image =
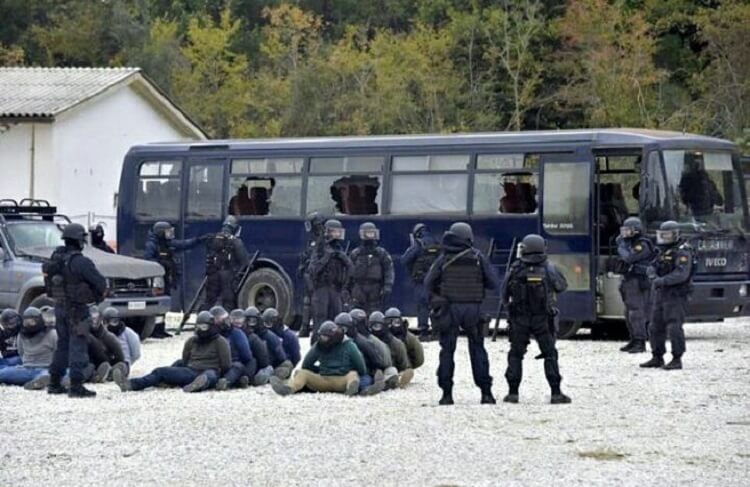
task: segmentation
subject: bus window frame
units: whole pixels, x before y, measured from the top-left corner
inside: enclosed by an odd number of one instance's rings
[[[520,148],[513,150],[506,149],[504,150],[487,150],[477,151],[472,154],[471,172],[469,202],[467,209],[467,214],[471,216],[475,216],[483,218],[489,217],[510,218],[540,218],[540,212],[542,193],[541,177],[542,167],[541,160],[544,155],[552,152],[531,151]],[[533,176],[536,176],[537,204],[536,210],[531,213],[503,213],[499,212],[491,213],[476,213],[474,210],[474,193],[477,174],[499,174],[501,175],[514,174],[523,174],[527,173]],[[489,155],[497,156],[508,155],[523,155],[525,163],[527,158],[537,157],[537,169],[515,168],[493,169],[479,169],[478,166],[479,157]]]
[[[186,164],[186,158],[181,156],[172,156],[156,157],[155,155],[151,157],[146,157],[139,159],[135,165],[137,169],[135,173],[136,180],[138,184],[145,180],[154,180],[173,179],[178,181],[180,185],[177,206],[178,207],[177,214],[173,217],[168,217],[163,215],[159,215],[154,217],[144,217],[139,215],[137,211],[140,192],[137,185],[134,186],[133,199],[133,214],[136,222],[143,222],[147,223],[161,221],[182,221],[184,188],[184,176]],[[150,163],[159,163],[171,161],[180,162],[180,170],[178,175],[174,176],[149,175],[145,176],[141,176],[141,171],[144,165]]]
[[[234,215],[239,221],[274,218],[285,219],[298,219],[304,217],[306,197],[308,166],[311,157],[298,154],[291,155],[266,153],[254,154],[245,154],[241,153],[227,158],[228,166],[225,172],[226,176],[225,181],[226,193],[228,197],[224,205],[224,209],[226,210],[232,195],[230,191],[233,178],[238,178],[255,177],[261,179],[271,179],[279,177],[299,177],[301,183],[299,213],[294,215],[287,215],[283,216],[273,215]],[[270,159],[298,159],[302,160],[302,166],[299,172],[276,172],[272,173],[268,172],[258,173],[232,173],[232,166],[235,161],[248,160],[268,160]]]
[[[182,192],[180,221],[184,224],[189,223],[219,221],[223,221],[227,214],[226,209],[226,205],[229,181],[230,161],[229,157],[220,157],[216,156],[212,157],[210,156],[195,156],[185,158],[183,169],[183,180],[184,188]],[[198,217],[190,216],[188,209],[190,193],[190,179],[192,166],[211,165],[220,166],[223,170],[221,194],[221,203],[219,216]]]

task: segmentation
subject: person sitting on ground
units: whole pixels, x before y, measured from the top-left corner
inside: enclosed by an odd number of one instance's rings
[[[281,317],[275,308],[267,308],[262,314],[262,320],[265,326],[270,328],[282,341],[282,345],[287,356],[294,367],[301,361],[300,343],[296,333],[284,325]]]
[[[390,347],[370,332],[367,314],[362,309],[356,308],[351,310],[350,315],[358,332],[358,336],[363,337],[376,346],[383,358],[383,368],[386,390],[398,388],[399,378],[398,370],[393,365]]]
[[[226,339],[220,335],[219,331],[210,312],[202,311],[197,315],[195,335],[185,342],[181,362],[182,366],[160,367],[143,377],[128,379],[118,370],[113,371],[113,379],[123,392],[128,391],[137,391],[162,384],[182,387],[185,392],[191,393],[204,391],[216,385],[221,374],[225,373],[231,367],[231,351],[230,346]]]
[[[127,378],[133,365],[141,356],[141,346],[140,339],[137,333],[126,325],[124,321],[120,318],[119,311],[113,307],[107,307],[102,314],[102,318],[107,330],[117,338],[120,344],[126,366],[123,375]],[[108,379],[112,381],[113,371]]]
[[[277,394],[284,396],[296,393],[305,388],[318,392],[339,392],[350,396],[358,394],[360,386],[360,377],[366,375],[367,371],[364,358],[352,340],[345,339],[344,330],[331,321],[324,321],[318,330],[318,340],[306,354],[302,363],[302,368],[290,379],[285,381],[275,376],[271,378],[271,386]]]
[[[412,368],[416,369],[424,364],[424,349],[419,339],[409,331],[407,322],[402,317],[401,311],[397,307],[392,307],[387,310],[385,314],[385,322],[392,334],[397,338],[403,342],[406,347],[408,357]]]
[[[349,313],[343,312],[336,316],[334,323],[343,329],[346,337],[354,343],[362,354],[367,368],[367,375],[360,375],[360,395],[374,395],[383,391],[385,387],[384,370],[386,366],[383,354],[378,346],[366,338],[360,335]]]
[[[7,307],[0,315],[0,369],[11,366],[21,365],[21,358],[18,353],[16,345],[18,335],[22,325],[22,319],[16,310]]]
[[[266,343],[269,353],[271,364],[274,369],[273,375],[283,379],[289,378],[294,368],[285,351],[281,340],[276,334],[271,331],[272,322],[270,321],[267,323],[262,319],[265,314],[261,316],[260,322],[261,326],[256,329],[256,333]]]
[[[240,309],[233,310],[231,314],[227,314],[226,310],[222,307],[218,306],[211,309],[210,311],[218,321],[218,324],[221,335],[226,338],[230,345],[232,360],[232,364],[223,377],[218,380],[216,387],[217,390],[225,390],[231,387],[236,387],[245,388],[249,386],[250,378],[255,376],[257,369],[257,364],[252,354],[249,342],[245,333],[240,329],[233,326],[232,315],[236,318],[238,311],[244,320],[244,311]]]
[[[23,313],[21,329],[17,337],[17,348],[22,364],[6,367],[0,370],[0,384],[17,385],[30,390],[42,390],[49,384],[49,374],[48,369],[53,357],[57,344],[57,334],[55,330],[48,328],[45,324],[40,310],[34,307],[29,307]]]
[[[257,371],[250,383],[254,386],[260,386],[268,384],[270,378],[273,374],[274,370],[266,342],[257,334],[262,327],[260,311],[255,307],[250,306],[245,311],[245,322],[243,326],[249,341],[252,353],[256,360],[257,364]]]
[[[369,324],[371,332],[384,343],[388,346],[391,353],[393,364],[399,372],[399,387],[403,387],[410,383],[414,376],[414,371],[409,361],[407,349],[403,342],[392,334],[385,322],[385,318],[383,312],[375,311],[369,316]]]
[[[125,356],[118,338],[113,334],[107,330],[98,307],[92,306],[90,313],[92,321],[91,325],[90,334],[88,338],[88,352],[90,361],[94,368],[95,372],[90,380],[94,383],[100,383],[105,381],[113,372],[114,368],[120,368],[124,375],[128,374],[129,368],[125,360]]]

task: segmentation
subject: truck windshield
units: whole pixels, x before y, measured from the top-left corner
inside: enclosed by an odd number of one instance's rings
[[[728,152],[679,150],[667,150],[662,152],[666,180],[656,169],[655,164],[650,164],[649,170],[652,180],[651,189],[646,195],[644,213],[649,216],[649,223],[656,224],[668,219],[673,219],[686,226],[690,226],[699,231],[721,231],[736,230],[744,232],[746,228],[745,215],[740,188],[740,178],[732,163],[732,154]]]
[[[32,249],[56,247],[62,245],[61,230],[56,223],[47,221],[19,221],[10,223],[7,226],[13,245],[16,251],[28,251]]]

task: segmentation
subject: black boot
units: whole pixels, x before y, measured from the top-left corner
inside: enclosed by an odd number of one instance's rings
[[[489,389],[482,391],[481,400],[480,399],[480,404],[496,404],[496,401],[490,389]]]
[[[682,366],[681,357],[677,356],[675,356],[670,362],[663,366],[664,371],[665,370],[681,370]]]
[[[68,392],[61,384],[61,378],[56,376],[51,376],[49,385],[47,387],[47,393],[50,394],[56,394],[54,395],[64,394]]]
[[[640,364],[641,369],[642,368],[660,368],[664,366],[664,362],[662,357],[654,355],[650,360],[644,363]]]
[[[560,392],[551,395],[551,399],[550,403],[553,404],[568,404],[572,402],[571,398]]]
[[[68,392],[68,397],[73,398],[92,398],[96,396],[96,392],[85,388],[82,383],[72,383],[69,391]]]
[[[642,353],[646,352],[646,350],[645,341],[641,340],[634,340],[631,347],[627,350],[627,353],[635,354],[638,353]]]
[[[637,340],[630,340],[627,344],[620,348],[619,350],[623,352],[629,352],[631,348],[635,345],[636,341]]]
[[[503,398],[503,402],[509,403],[516,404],[519,402],[519,394],[517,393],[509,393]]]
[[[439,405],[453,405],[454,401],[452,397],[452,391],[448,390],[444,390],[443,393],[442,397],[439,402]]]

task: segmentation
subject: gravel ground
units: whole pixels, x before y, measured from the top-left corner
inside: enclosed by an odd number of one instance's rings
[[[458,343],[455,407],[438,407],[439,392],[434,377],[438,351],[437,343],[426,344],[426,363],[408,388],[369,398],[348,398],[338,395],[302,394],[291,397],[277,397],[270,388],[191,394],[165,389],[123,394],[112,384],[96,385],[96,400],[72,400],[10,387],[0,388],[0,485],[295,485],[655,485],[746,485],[750,466],[750,320],[687,326],[688,348],[683,371],[642,370],[636,366],[648,356],[616,353],[619,343],[584,339],[559,342],[564,389],[573,399],[573,405],[550,406],[541,363],[528,357],[520,405],[479,406],[479,392],[472,384],[465,342]],[[179,357],[184,337],[148,342],[134,372],[137,376]],[[507,340],[488,344],[498,400],[506,392],[503,376]]]

